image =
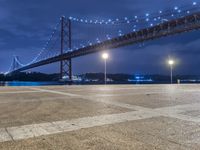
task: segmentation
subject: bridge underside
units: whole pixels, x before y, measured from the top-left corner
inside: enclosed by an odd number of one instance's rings
[[[196,30],[200,28],[200,13],[197,13],[187,16],[174,20],[168,21],[152,27],[140,30],[141,31],[134,32],[118,37],[108,40],[104,41],[100,43],[89,46],[73,51],[61,54],[61,55],[46,59],[23,67],[13,71],[14,72],[18,72],[27,70],[33,68],[56,62],[66,60],[70,60],[73,58],[78,57],[89,54],[102,51],[103,50],[116,48],[132,44],[134,44],[150,40],[158,39],[159,38],[168,36],[182,33],[187,32],[194,30]]]

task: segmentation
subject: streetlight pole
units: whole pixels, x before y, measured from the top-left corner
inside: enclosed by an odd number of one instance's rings
[[[173,66],[171,64],[170,69],[171,67],[171,85],[173,82]]]
[[[107,82],[107,60],[109,56],[107,53],[104,53],[103,52],[102,57],[104,60],[105,65],[104,68],[105,69],[104,72],[104,81],[106,86]]]
[[[171,70],[170,74],[171,80],[171,85],[173,82],[173,70],[174,60],[169,60],[168,63],[170,66],[170,72]]]
[[[104,76],[105,78],[104,77],[105,84],[106,86],[107,80],[107,59],[103,59],[105,60],[105,69]]]

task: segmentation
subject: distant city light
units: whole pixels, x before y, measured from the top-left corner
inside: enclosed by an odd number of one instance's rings
[[[197,5],[197,2],[193,2],[193,5]]]
[[[176,10],[178,10],[178,7],[176,6],[173,8]]]

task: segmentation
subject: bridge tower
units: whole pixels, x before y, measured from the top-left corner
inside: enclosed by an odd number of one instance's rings
[[[20,59],[19,58],[18,56],[14,56],[13,60],[12,69],[13,71],[19,68],[20,68],[20,66],[18,62],[16,61]]]
[[[70,19],[66,19],[63,15],[61,18],[61,39],[60,54],[62,54],[72,47],[71,30],[71,21]],[[64,60],[63,59],[60,63],[60,79],[64,78],[62,77],[64,76],[68,76],[70,81],[72,80],[72,64],[71,57],[70,59]]]

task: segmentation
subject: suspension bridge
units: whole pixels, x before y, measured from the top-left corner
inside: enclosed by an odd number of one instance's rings
[[[147,13],[143,15],[139,16],[128,17],[104,20],[69,17],[69,18],[62,16],[54,29],[52,34],[46,44],[34,59],[30,62],[26,64],[22,63],[18,56],[14,56],[13,60],[8,70],[7,74],[14,73],[49,64],[57,62],[60,62],[60,78],[67,76],[71,81],[72,77],[72,60],[73,58],[98,52],[105,50],[112,49],[125,46],[132,44],[142,43],[146,41],[168,36],[200,29],[200,4],[193,2],[191,4],[186,6],[180,7],[175,6],[174,8],[167,10],[159,11],[156,13]]]

